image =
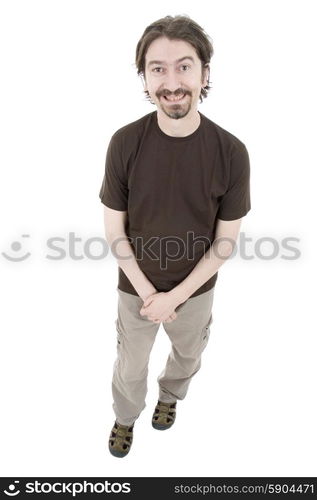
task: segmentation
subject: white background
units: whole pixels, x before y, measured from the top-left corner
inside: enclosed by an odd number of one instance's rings
[[[316,167],[315,142],[316,130],[315,21],[312,1],[160,1],[158,5],[138,2],[74,1],[30,1],[1,1],[0,21],[1,71],[1,154],[0,205],[1,229],[0,254],[1,292],[1,476],[316,476],[316,235]],[[186,399],[180,402],[174,428],[162,433],[151,428],[151,417],[158,395],[156,378],[163,368],[171,346],[161,326],[150,361],[146,407],[135,425],[134,440],[130,454],[124,459],[113,458],[108,451],[108,437],[114,421],[111,390],[112,369],[116,354],[117,265],[111,256],[97,259],[105,247],[102,205],[99,198],[107,146],[111,135],[119,128],[157,109],[145,100],[141,80],[137,77],[134,57],[137,43],[147,25],[165,15],[187,14],[204,28],[213,41],[215,53],[211,61],[212,90],[198,110],[246,143],[251,162],[251,209],[240,229],[250,240],[247,247],[252,259],[233,258],[220,269],[215,293],[210,341],[204,353],[200,372],[193,379]],[[255,243],[261,238],[274,238],[278,256],[266,260],[255,254]],[[46,246],[48,238],[62,238],[59,244],[67,253],[61,261],[47,258],[58,254]],[[283,248],[283,238],[298,238],[291,245],[299,249],[300,257],[294,261],[284,259],[294,253]],[[69,253],[70,232],[76,236],[76,258]],[[260,244],[261,253],[271,256],[272,244]],[[8,260],[27,254],[31,255],[21,262]],[[23,248],[14,251],[13,242],[20,242]]]

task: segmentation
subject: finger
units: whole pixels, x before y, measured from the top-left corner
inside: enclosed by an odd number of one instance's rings
[[[167,320],[167,322],[171,322],[175,320],[177,316],[177,315],[175,312],[171,314]]]
[[[151,304],[149,303],[145,308],[144,303],[140,310],[140,313],[143,317],[143,315],[147,315],[148,313],[149,312],[145,309]]]
[[[144,307],[144,308],[151,304],[153,301],[153,296],[152,298],[151,296],[147,298],[144,302],[142,307]]]
[[[157,319],[153,316],[145,313],[145,315],[146,315],[148,320],[150,321],[154,321],[154,319]]]

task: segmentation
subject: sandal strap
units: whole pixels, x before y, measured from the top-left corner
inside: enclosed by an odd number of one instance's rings
[[[120,450],[124,449],[122,445],[125,445],[130,448],[132,443],[133,437],[133,425],[131,426],[124,426],[116,422],[112,429],[111,435],[110,434],[109,440],[111,447]],[[113,444],[111,445],[112,440]],[[112,436],[113,432],[114,436]],[[125,448],[126,452],[127,448]],[[129,439],[126,438],[131,438]]]
[[[165,421],[166,424],[167,422],[167,418],[169,418],[173,421],[175,420],[176,412],[176,403],[166,403],[158,401],[157,405],[156,405],[154,414],[153,415],[153,421],[157,422],[160,421],[160,422]]]

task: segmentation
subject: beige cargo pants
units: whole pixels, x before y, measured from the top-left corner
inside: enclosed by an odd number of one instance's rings
[[[132,425],[145,407],[145,399],[147,391],[147,381],[149,357],[153,346],[160,323],[154,323],[145,316],[141,316],[140,312],[143,302],[140,297],[122,291],[117,288],[118,294],[118,315],[116,320],[117,338],[117,357],[113,368],[112,391],[114,401],[113,406],[117,421],[123,425]],[[166,366],[157,379],[159,386],[159,394],[158,399],[163,402],[171,403],[185,398],[191,379],[200,368],[201,364],[201,355],[208,342],[212,320],[212,308],[214,292],[214,286],[211,290],[189,299],[176,308],[177,318],[170,323],[161,323],[170,340],[172,348],[167,360]]]

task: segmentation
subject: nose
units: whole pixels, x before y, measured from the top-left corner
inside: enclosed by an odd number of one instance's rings
[[[182,86],[179,75],[178,75],[175,71],[171,70],[167,72],[167,73],[163,83],[163,89],[168,90],[173,93],[178,89],[182,87]]]

